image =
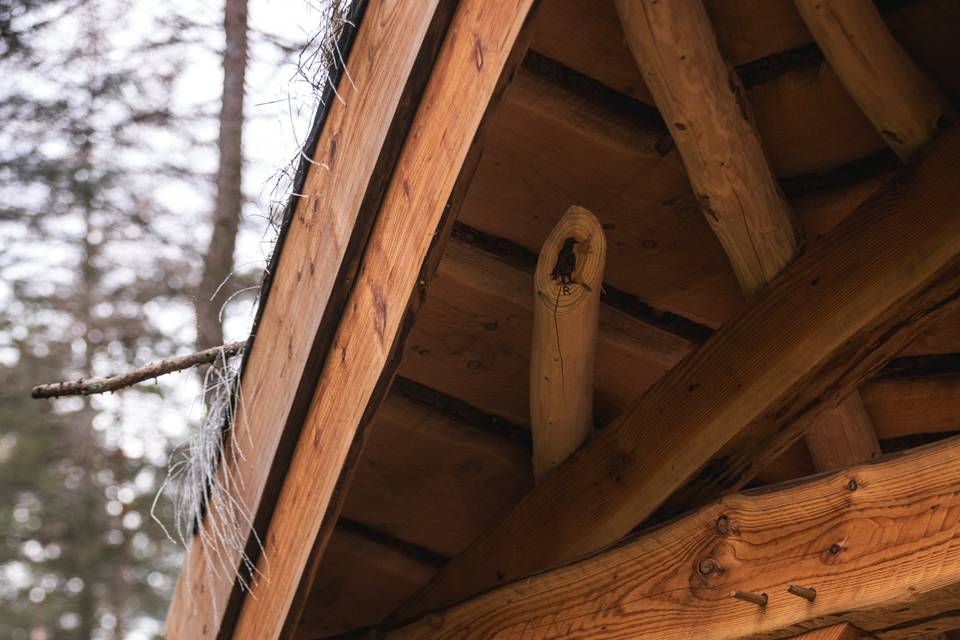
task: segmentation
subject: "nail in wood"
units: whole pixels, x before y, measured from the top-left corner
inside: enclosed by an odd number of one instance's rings
[[[734,598],[749,602],[757,605],[763,607],[767,605],[768,597],[766,593],[757,594],[749,592],[733,591],[731,595]]]
[[[812,602],[816,599],[816,591],[814,588],[810,588],[793,585],[789,585],[787,589],[788,592],[794,595],[805,599]]]

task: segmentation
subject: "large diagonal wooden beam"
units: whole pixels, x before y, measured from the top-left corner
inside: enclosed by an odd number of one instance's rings
[[[263,578],[243,602],[233,637],[262,639],[291,638],[335,524],[367,426],[386,395],[396,373],[405,340],[438,263],[482,146],[484,123],[504,93],[528,46],[533,0],[510,0],[491,4],[485,0],[459,0],[454,11],[398,157],[364,250],[356,282],[338,325],[294,451],[264,540],[265,552],[256,566]]]
[[[955,180],[960,162],[960,130],[954,129],[935,144],[925,160],[869,199],[807,254],[797,260],[740,313],[649,390],[527,495],[497,528],[482,537],[449,564],[430,585],[397,612],[395,619],[455,602],[497,584],[553,567],[618,540],[649,516],[682,486],[686,497],[712,495],[738,487],[797,438],[818,415],[840,401],[908,343],[926,324],[960,296],[960,181]]]
[[[394,639],[567,638],[615,639],[619,638],[723,640],[787,638],[815,628],[803,640],[853,640],[860,635],[848,627],[821,628],[847,621],[873,639],[916,639],[956,625],[960,601],[960,439],[955,438],[898,456],[801,482],[728,497],[668,525],[587,559],[491,591],[387,634]],[[767,595],[765,607],[730,596],[733,591]],[[816,591],[812,601],[787,592],[791,584]]]
[[[736,72],[724,61],[702,1],[617,0],[616,4],[630,50],[671,133],[703,211],[725,249],[746,298],[752,297],[799,255],[802,243],[801,233],[769,163],[746,96]],[[857,391],[811,426],[807,444],[816,467],[822,471],[862,462],[880,454],[879,442]]]
[[[221,483],[207,502],[206,516],[195,534],[174,591],[166,622],[168,639],[228,637],[244,596],[237,574],[244,570],[243,549],[255,558],[267,523],[296,438],[357,271],[358,262],[396,156],[397,139],[410,123],[422,83],[417,62],[444,34],[436,23],[439,0],[373,1],[356,3],[350,22],[360,22],[351,46],[339,43],[349,67],[349,77],[329,92],[329,108],[318,116],[315,149],[305,149],[295,190],[298,194],[287,211],[288,220],[270,268],[269,288],[265,286],[253,338],[242,371],[233,446],[228,446],[219,470]],[[344,33],[355,33],[350,25]]]
[[[867,117],[902,160],[909,160],[945,128],[957,120],[957,114],[949,101],[930,78],[919,68],[894,38],[872,0],[794,0],[795,5],[825,56],[847,90]]]

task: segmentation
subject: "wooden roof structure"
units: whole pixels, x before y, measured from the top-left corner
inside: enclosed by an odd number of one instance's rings
[[[242,370],[242,415],[234,427],[242,456],[228,448],[230,503],[249,514],[247,553],[261,574],[247,593],[233,574],[248,572],[237,550],[221,550],[226,572],[213,570],[201,544],[192,546],[167,619],[169,638],[806,638],[940,638],[960,625],[960,422],[960,132],[954,124],[960,92],[960,4],[953,0],[503,0],[365,0],[340,42],[347,68],[334,70],[336,93],[318,119],[299,177]]]

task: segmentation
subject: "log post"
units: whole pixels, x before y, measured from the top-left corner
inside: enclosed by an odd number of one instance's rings
[[[801,251],[802,240],[787,203],[771,170],[737,74],[722,59],[705,8],[700,0],[661,2],[649,0],[617,0],[616,4],[627,42],[676,144],[702,210],[727,253],[742,290],[750,298],[781,272]]]
[[[872,0],[793,0],[799,12],[830,65],[855,101],[898,156],[905,161],[910,159],[940,132],[957,119],[957,113],[939,89],[910,58],[891,34]]]
[[[805,434],[805,441],[810,452],[814,468],[819,472],[829,471],[843,468],[875,458],[881,453],[879,442],[871,421],[859,392],[855,392],[846,398],[840,406],[824,413]]]
[[[673,138],[703,211],[725,249],[744,294],[750,299],[800,254],[803,240],[767,159],[744,92],[736,73],[722,58],[704,6],[700,0],[661,2],[654,0],[616,0],[616,4],[629,46]],[[872,458],[880,453],[879,442],[857,391],[812,426],[807,442],[818,471],[847,466]]]
[[[601,288],[605,264],[606,244],[601,225],[590,211],[576,206],[570,208],[553,229],[542,247],[535,274],[534,324],[530,376],[530,403],[534,475],[537,483],[551,470],[575,451],[590,434],[593,426],[593,383]]]

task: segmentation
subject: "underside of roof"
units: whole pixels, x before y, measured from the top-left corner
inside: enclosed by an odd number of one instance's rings
[[[645,5],[644,15],[656,33],[656,2],[384,0],[357,1],[342,50],[347,69],[334,70],[326,108],[318,114],[262,297],[241,383],[245,417],[238,443],[254,443],[235,464],[244,481],[235,503],[245,507],[256,534],[246,554],[262,570],[252,594],[217,574],[192,550],[168,622],[169,637],[292,637],[306,640],[351,633],[467,637],[465,628],[502,618],[475,637],[619,637],[606,627],[627,619],[632,637],[685,637],[667,622],[649,628],[643,611],[703,606],[729,632],[710,631],[694,612],[683,614],[708,638],[792,637],[803,631],[846,622],[877,637],[934,637],[960,623],[941,587],[960,593],[958,577],[920,586],[923,614],[891,613],[899,602],[884,591],[872,605],[852,599],[850,584],[870,584],[865,561],[861,573],[825,574],[817,599],[742,610],[745,622],[723,617],[751,604],[729,596],[790,566],[752,558],[749,579],[728,568],[717,537],[741,536],[757,553],[783,530],[788,550],[815,556],[825,544],[820,568],[856,557],[857,535],[826,540],[848,524],[818,520],[856,508],[850,519],[876,518],[876,532],[896,513],[950,511],[934,524],[904,524],[898,539],[941,554],[926,560],[960,577],[959,547],[936,546],[960,536],[950,482],[960,477],[960,309],[957,130],[942,135],[903,164],[903,145],[868,117],[869,110],[797,0],[706,0],[706,17],[730,71],[730,85],[802,242],[757,294],[749,285],[697,174],[677,109],[696,122],[696,104],[666,105],[679,91],[667,79],[657,85],[656,58],[629,34],[631,5]],[[545,240],[574,205],[593,213],[605,239],[592,381],[592,438],[569,460],[534,482],[531,432],[531,360],[536,357],[535,271]],[[953,105],[960,104],[960,5],[954,0],[876,3],[884,24],[922,75]],[[903,455],[848,472],[797,483],[815,473],[871,460],[826,464],[815,442],[802,437],[838,407],[855,413],[885,454]],[[554,591],[574,594],[562,609],[610,597],[608,605],[561,624]],[[657,558],[629,592],[618,592],[618,571],[640,556]],[[676,586],[714,606],[662,595]],[[810,518],[807,529],[796,531],[774,517]],[[869,538],[874,557],[885,557],[881,532]],[[587,572],[611,577],[581,590]],[[722,518],[737,521],[737,531],[723,531]]]

